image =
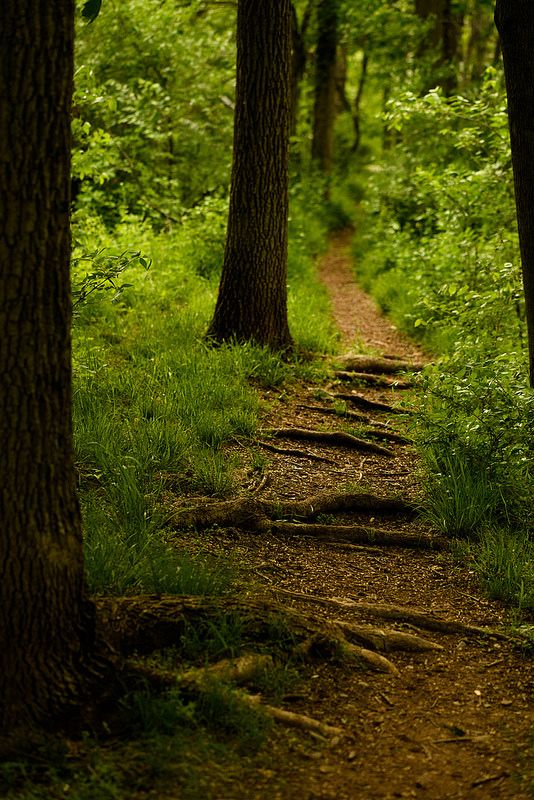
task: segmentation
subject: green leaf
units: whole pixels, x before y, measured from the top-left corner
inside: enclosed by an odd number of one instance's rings
[[[100,12],[102,4],[102,0],[86,0],[83,6],[82,11],[82,16],[88,23],[92,23],[96,19]]]

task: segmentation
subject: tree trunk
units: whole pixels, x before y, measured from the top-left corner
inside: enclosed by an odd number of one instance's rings
[[[525,299],[529,354],[530,385],[534,389],[534,3],[530,0],[497,0],[495,11],[495,20],[500,36],[505,73],[514,181]]]
[[[230,340],[251,341],[278,350],[290,349],[291,341],[287,318],[287,234],[288,204],[288,151],[290,116],[291,12],[289,0],[239,0],[237,26],[237,71],[234,146],[228,226],[222,275],[214,317],[208,331],[208,337],[218,342]]]
[[[54,723],[60,714],[71,714],[84,693],[94,647],[94,608],[84,598],[81,519],[77,500],[71,441],[70,290],[69,263],[70,119],[73,79],[74,0],[53,0],[37,3],[27,0],[3,0],[0,37],[0,383],[0,737],[36,723]]]
[[[354,141],[351,150],[355,153],[359,150],[361,139],[361,104],[368,70],[369,56],[367,50],[364,50],[362,58],[361,70],[354,105],[353,119],[354,137]]]
[[[415,13],[423,20],[431,23],[424,39],[423,46],[423,50],[437,49],[440,45],[443,39],[443,21],[447,0],[415,0]]]
[[[306,45],[306,33],[311,15],[312,3],[310,0],[307,5],[303,15],[302,23],[299,27],[298,15],[294,3],[291,3],[292,45],[290,94],[291,100],[291,110],[290,133],[293,137],[297,132],[297,128],[300,98],[300,84],[305,72],[307,60]]]
[[[467,81],[479,81],[484,73],[485,68],[491,64],[495,47],[495,29],[492,23],[491,9],[483,7],[482,8],[475,6],[469,16],[469,37],[467,43],[465,59],[465,76]]]
[[[426,35],[421,45],[420,54],[435,52],[435,60],[432,65],[426,88],[430,89],[437,85],[442,87],[448,95],[456,89],[457,83],[457,63],[464,18],[464,12],[456,8],[452,0],[415,0],[415,10],[417,15],[429,25]]]
[[[452,0],[448,0],[445,4],[443,23],[443,36],[441,52],[441,64],[444,71],[444,74],[440,82],[446,94],[451,95],[457,90],[458,82],[458,60],[460,52],[460,46],[464,22],[464,12],[455,8]]]
[[[316,55],[314,118],[312,148],[312,156],[318,164],[321,171],[325,173],[330,173],[332,168],[334,128],[336,109],[336,65],[338,30],[338,15],[337,0],[319,0],[317,11],[318,36],[317,40]]]

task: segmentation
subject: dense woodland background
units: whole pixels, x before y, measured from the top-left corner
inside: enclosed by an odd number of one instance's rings
[[[214,313],[225,251],[234,124],[236,60],[236,2],[107,0],[91,25],[79,15],[76,40],[72,167],[73,397],[76,476],[83,517],[86,580],[91,593],[113,595],[149,593],[224,594],[236,585],[232,565],[209,556],[193,556],[168,542],[168,495],[232,497],[241,465],[222,451],[228,441],[246,442],[258,427],[258,387],[279,390],[289,382],[321,376],[327,368],[315,355],[336,353],[337,339],[325,291],[313,267],[331,232],[351,227],[357,277],[398,327],[422,343],[433,363],[420,378],[418,409],[409,428],[423,459],[423,512],[440,533],[461,541],[460,557],[470,559],[485,591],[507,602],[517,615],[534,606],[532,554],[532,504],[534,397],[528,381],[528,341],[518,240],[504,78],[492,3],[469,0],[316,0],[295,0],[290,6],[288,95],[289,155],[289,236],[287,270],[288,331],[275,347],[260,335],[222,335],[223,344],[214,348],[205,334],[217,332]],[[3,773],[9,797],[42,797],[41,789],[21,788],[21,770],[14,767]],[[189,706],[175,706],[170,716],[183,722],[194,713]],[[154,713],[136,695],[134,719]],[[190,632],[190,650],[204,646]],[[98,796],[119,798],[119,788]],[[78,796],[93,797],[87,787]]]
[[[425,374],[425,400],[419,414],[419,436],[426,463],[436,523],[452,535],[480,528],[481,521],[514,520],[530,502],[532,395],[527,390],[526,327],[516,228],[504,85],[491,3],[394,3],[296,3],[293,55],[296,68],[292,115],[288,293],[290,328],[298,347],[320,353],[336,351],[324,293],[313,274],[313,257],[323,248],[328,230],[354,225],[354,252],[360,279],[399,326],[423,343],[440,362]],[[178,473],[184,489],[221,493],[231,487],[231,470],[224,466],[217,447],[229,436],[247,434],[255,424],[254,400],[248,389],[232,386],[236,373],[275,383],[303,365],[285,365],[268,352],[252,348],[209,351],[202,342],[212,310],[223,256],[232,142],[235,45],[233,4],[158,5],[148,17],[144,4],[110,5],[103,17],[78,32],[74,134],[74,281],[81,301],[89,256],[94,253],[91,270],[121,269],[129,260],[137,261],[124,277],[133,287],[114,292],[113,302],[78,303],[75,329],[77,447],[80,460],[99,472],[98,507],[102,513],[101,490],[113,494],[118,472],[140,495],[139,515],[148,521],[146,474]],[[317,49],[327,34],[334,42],[328,66],[318,63]],[[187,403],[201,395],[205,420],[190,412]],[[461,482],[473,502],[453,508]],[[84,496],[90,519],[96,511],[91,490]],[[101,451],[106,441],[115,453]]]

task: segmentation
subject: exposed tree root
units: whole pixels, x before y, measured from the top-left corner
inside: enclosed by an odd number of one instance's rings
[[[339,625],[348,640],[374,649],[380,652],[389,652],[397,650],[417,652],[440,651],[444,650],[443,646],[421,637],[403,632],[382,630],[373,626],[363,625],[359,626],[336,619],[336,624]]]
[[[397,677],[401,674],[395,665],[388,659],[378,653],[361,646],[353,644],[348,637],[343,632],[341,627],[334,623],[338,629],[344,635],[344,641],[338,643],[340,650],[338,651],[344,658],[348,658],[360,663],[374,671],[393,675]],[[295,652],[301,656],[308,657],[312,659],[316,658],[317,654],[330,653],[332,645],[332,640],[321,634],[320,633],[303,642],[296,648]],[[368,643],[372,644],[370,637]]]
[[[391,405],[376,401],[372,401],[360,395],[349,393],[336,393],[331,394],[332,399],[339,399],[363,409],[367,410],[393,414],[404,414],[411,413],[404,409],[392,406]]]
[[[308,731],[318,734],[325,737],[334,736],[342,736],[345,732],[340,728],[323,723],[313,718],[261,703],[261,708],[276,721],[290,727],[295,727],[301,730]],[[251,705],[258,704],[261,698],[249,697],[249,701]]]
[[[181,673],[152,669],[138,663],[131,663],[133,672],[160,690],[178,686],[190,696],[199,696],[212,690],[214,681],[230,682],[239,686],[253,682],[264,671],[273,667],[272,656],[250,653],[234,659],[225,659],[203,668],[194,668]],[[232,696],[240,703],[248,707],[262,711],[280,724],[315,733],[325,737],[344,735],[343,729],[325,723],[305,715],[298,714],[264,703],[260,695],[252,695],[242,691],[233,691]]]
[[[306,524],[301,523],[275,522],[271,526],[272,531],[279,534],[309,537],[327,542],[331,540],[352,542],[353,543],[400,547],[421,550],[449,550],[448,540],[437,537],[420,536],[366,526],[350,525]]]
[[[341,364],[344,370],[355,372],[366,372],[388,374],[410,371],[419,371],[426,365],[416,362],[410,362],[393,358],[359,355],[348,355],[344,357],[335,357],[335,363]]]
[[[469,625],[455,620],[445,619],[412,608],[389,605],[378,605],[361,602],[350,597],[337,598],[323,597],[306,593],[292,591],[273,586],[271,590],[297,599],[322,605],[347,610],[352,610],[364,616],[372,616],[391,621],[396,621],[412,625],[418,628],[448,634],[481,635],[507,639],[510,637],[493,629]]]
[[[331,459],[317,455],[308,451],[304,451],[290,448],[280,448],[268,443],[259,440],[255,443],[261,447],[272,452],[293,457],[298,457],[307,458],[314,461],[331,464],[336,463]]]
[[[362,423],[369,428],[368,434],[385,441],[389,441],[401,444],[411,444],[413,441],[405,437],[392,431],[382,429],[389,427],[384,423],[380,423],[375,421],[370,421],[368,417],[349,410],[340,412],[335,409],[322,406],[308,405],[298,405],[299,409],[309,410],[328,415],[334,415],[342,419],[347,419]],[[379,427],[381,430],[374,430]]]
[[[364,382],[369,385],[374,386],[388,388],[394,388],[400,390],[409,389],[413,387],[414,383],[404,378],[390,378],[372,373],[361,372],[342,370],[336,370],[333,375],[338,379],[344,381]]]
[[[396,498],[382,497],[368,493],[331,493],[327,492],[301,500],[280,504],[273,504],[276,509],[282,509],[282,513],[277,516],[290,517],[297,517],[303,519],[314,519],[320,514],[338,513],[355,511],[359,511],[384,514],[401,514],[413,517],[417,512],[417,505]]]
[[[385,430],[377,430],[370,427],[368,433],[372,436],[383,441],[387,441],[400,444],[412,444],[411,440],[399,434]]]
[[[310,441],[316,441],[324,444],[344,446],[349,448],[390,457],[394,457],[394,452],[389,449],[366,440],[358,438],[342,431],[335,431],[327,432],[296,428],[279,428],[275,429],[270,429],[264,432],[278,438],[283,438]]]
[[[363,493],[354,493],[338,494],[325,493],[299,501],[279,502],[263,500],[256,498],[245,498],[200,505],[194,508],[177,509],[168,523],[175,528],[190,527],[205,528],[217,525],[221,527],[237,527],[252,531],[269,531],[272,526],[272,519],[288,519],[311,520],[316,519],[317,515],[348,512],[367,512],[383,514],[401,514],[412,517],[416,514],[416,506],[402,500]]]
[[[328,415],[335,415],[344,418],[348,418],[365,424],[369,424],[369,418],[361,414],[348,410],[339,413],[336,409],[322,406],[310,405],[303,404],[297,406],[298,409],[309,410]]]
[[[399,675],[396,665],[373,650],[395,649],[415,649],[415,637],[408,641],[378,629],[373,630],[370,626],[360,627],[327,621],[318,622],[314,617],[267,599],[204,598],[151,595],[146,597],[97,598],[98,617],[103,629],[116,648],[126,655],[134,653],[147,654],[157,650],[173,647],[179,650],[182,638],[190,625],[197,628],[215,623],[223,616],[238,616],[246,640],[258,643],[271,643],[275,632],[280,636],[281,626],[284,632],[282,637],[291,653],[311,658],[349,658],[368,668],[394,675]],[[258,668],[259,660],[252,658],[232,668],[232,662],[225,662],[224,667],[214,667],[215,673],[219,670],[235,671],[236,676],[242,669],[243,677]],[[182,680],[197,681],[197,671],[189,671]],[[299,593],[282,592],[287,595],[299,597]],[[422,642],[420,649],[430,649]]]
[[[191,669],[179,674],[179,681],[182,686],[197,686],[203,683],[209,683],[214,680],[230,681],[238,686],[251,682],[264,672],[274,666],[273,658],[268,654],[247,653],[237,658],[225,659],[204,667]]]
[[[492,636],[498,638],[509,639],[507,635],[490,628],[469,625],[460,621],[441,618],[429,613],[406,607],[383,604],[379,605],[370,604],[358,601],[353,601],[352,608],[359,611],[364,615],[372,616],[391,621],[396,621],[406,623],[422,629],[448,634]]]
[[[311,617],[286,608],[266,598],[241,600],[233,598],[217,598],[159,595],[95,598],[99,622],[108,639],[117,650],[127,655],[136,652],[143,654],[170,647],[179,649],[182,637],[191,626],[198,628],[209,625],[225,616],[239,617],[244,635],[252,642],[267,642],[272,640],[274,630],[286,624],[288,638],[295,642],[308,639],[320,631],[337,643],[344,638],[337,628],[329,623],[318,623]]]

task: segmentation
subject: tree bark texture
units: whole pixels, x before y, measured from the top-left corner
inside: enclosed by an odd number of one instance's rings
[[[495,22],[500,35],[508,101],[508,111],[517,214],[528,333],[530,385],[534,389],[534,3],[530,0],[497,0],[495,8]]]
[[[10,734],[16,727],[51,721],[60,713],[71,712],[81,693],[87,653],[93,645],[93,607],[84,601],[81,519],[77,500],[71,441],[70,291],[69,262],[70,117],[73,81],[74,0],[3,0],[0,30],[0,561],[0,736]]]
[[[318,30],[315,60],[315,84],[314,117],[312,147],[312,156],[318,164],[322,172],[330,173],[332,168],[334,139],[334,125],[336,113],[336,97],[338,22],[338,13],[337,0],[319,0],[317,11],[317,24]]]
[[[233,160],[228,224],[222,275],[215,312],[207,335],[215,341],[253,341],[277,350],[290,349],[291,340],[287,318],[287,231],[288,209],[288,153],[290,118],[291,24],[290,0],[239,0],[237,24],[237,70]]]

